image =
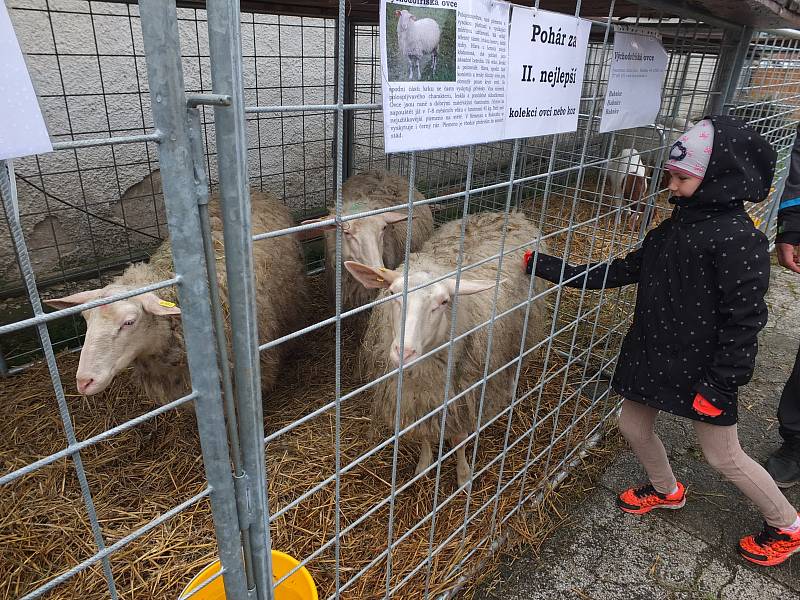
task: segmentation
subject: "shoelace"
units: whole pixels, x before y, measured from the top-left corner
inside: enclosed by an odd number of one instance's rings
[[[761,532],[754,536],[754,541],[760,546],[766,546],[768,543],[776,541],[786,541],[791,538],[785,534],[780,533],[778,529],[764,522],[764,526]]]
[[[655,495],[662,498],[662,495],[658,493],[652,485],[649,484],[634,490],[634,495],[638,498],[643,498],[648,496]]]

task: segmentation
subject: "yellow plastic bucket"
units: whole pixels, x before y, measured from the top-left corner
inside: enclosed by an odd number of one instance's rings
[[[304,566],[275,588],[275,600],[318,600],[318,595],[315,584],[309,572]],[[296,559],[282,552],[273,550],[272,557],[273,581],[277,580],[296,567],[299,563]],[[198,588],[205,582],[219,572],[220,562],[216,560],[197,574],[181,593],[179,600],[184,600],[193,591]],[[192,596],[191,600],[226,600],[223,583],[224,576],[216,579]]]

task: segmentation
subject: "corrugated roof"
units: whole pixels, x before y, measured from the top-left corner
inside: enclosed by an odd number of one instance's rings
[[[790,28],[800,27],[800,2],[793,0],[686,0],[678,2],[670,2],[675,5],[686,5],[695,9],[738,24],[749,25],[757,29]]]
[[[758,29],[791,28],[800,27],[800,0],[616,0],[614,12],[615,17],[642,17],[687,15],[687,11],[721,19],[740,25],[748,25]],[[241,0],[242,9],[247,11],[264,12],[292,15],[335,17],[338,13],[338,0]],[[379,0],[346,0],[347,17],[359,21],[377,22]],[[581,5],[581,15],[585,17],[606,17],[609,11],[609,0],[582,0]],[[540,8],[565,13],[575,12],[575,0],[540,0]],[[178,0],[180,6],[203,7],[205,0]],[[533,0],[517,0],[517,4],[530,5],[534,4]]]
[[[614,14],[615,18],[634,17],[668,17],[682,16],[702,19],[705,15],[712,21],[724,20],[732,24],[745,25],[758,29],[800,28],[800,0],[616,0]],[[242,11],[301,16],[337,17],[339,0],[240,0]],[[353,21],[377,22],[379,0],[346,0],[347,17]],[[610,0],[582,0],[581,5],[581,16],[589,18],[608,17]],[[540,0],[540,8],[568,14],[575,11],[576,0]],[[204,8],[207,0],[176,0],[179,7]],[[533,6],[535,0],[514,0],[517,4]],[[105,0],[111,2],[136,4],[138,0]]]

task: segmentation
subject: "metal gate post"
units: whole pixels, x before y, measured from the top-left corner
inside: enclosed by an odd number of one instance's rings
[[[239,0],[207,0],[207,11],[212,83],[213,92],[231,97],[231,106],[215,106],[215,133],[224,229],[225,256],[230,304],[231,332],[238,425],[244,472],[244,483],[238,494],[246,494],[246,501],[239,502],[247,514],[240,514],[240,524],[250,543],[252,562],[248,567],[252,570],[258,600],[272,599],[271,552],[266,485],[265,451],[254,277],[252,253],[251,208],[248,174],[242,73],[240,9]]]
[[[739,29],[726,29],[723,36],[718,66],[707,105],[706,114],[727,114],[732,107],[731,102],[736,92],[739,79],[746,55],[750,45],[753,31],[752,27],[743,27]]]
[[[208,343],[214,338],[198,208],[195,193],[195,180],[188,128],[188,119],[183,77],[175,0],[140,0],[140,13],[154,124],[160,133],[159,156],[166,209],[176,276],[180,279],[177,290],[182,312],[182,321],[188,363],[193,388],[197,395],[195,407],[205,470],[210,489],[210,500],[227,598],[244,599],[248,595],[243,562],[238,516],[219,381],[219,373],[213,346]]]

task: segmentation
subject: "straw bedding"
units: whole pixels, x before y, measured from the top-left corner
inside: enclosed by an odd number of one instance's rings
[[[495,536],[509,533],[512,543],[540,540],[547,532],[546,503],[535,511],[519,510],[503,524],[500,520],[516,508],[519,497],[534,490],[613,405],[613,398],[603,402],[579,423],[572,420],[591,404],[588,396],[574,393],[584,377],[584,366],[575,362],[564,371],[565,357],[551,351],[546,372],[560,374],[512,412],[508,452],[476,480],[469,496],[463,491],[451,498],[456,488],[452,457],[442,467],[432,547],[441,549],[430,566],[427,584],[432,597],[454,587],[491,545],[483,538],[495,526]],[[195,418],[190,412],[180,411],[159,416],[80,453],[107,546],[206,488]],[[92,555],[96,550],[72,459],[64,459],[0,488],[0,598],[17,598]],[[270,508],[273,514],[293,505],[272,523],[273,547],[303,559],[329,541],[335,533],[335,486],[333,482],[297,504],[295,500],[335,472],[336,415],[330,410],[278,437],[266,447]],[[216,547],[208,500],[204,499],[112,555],[111,565],[120,598],[175,598],[192,576],[215,556]],[[0,424],[0,472],[6,473],[64,448],[65,439],[47,369],[39,364],[4,382],[0,395],[5,417]],[[340,477],[340,527],[346,528],[373,508],[375,512],[340,539],[340,585],[345,584],[387,547],[389,504],[378,507],[391,493],[393,446],[389,445]],[[266,432],[276,432],[334,398],[334,329],[330,327],[307,337],[302,353],[291,360],[277,389],[264,399]],[[435,488],[431,474],[394,496],[393,540],[403,539],[392,550],[391,588],[410,576],[396,596],[413,599],[424,596],[428,566],[410,575],[427,557],[432,523],[422,520],[433,508]],[[118,376],[106,393],[87,399],[73,393],[77,354],[60,354],[57,359],[78,440],[88,438],[156,407],[136,393],[125,374]],[[367,392],[342,404],[340,446],[342,468],[383,440],[374,437],[367,417]],[[100,564],[96,564],[56,588],[48,597],[92,600],[109,597]],[[377,562],[342,593],[345,598],[379,598],[386,589],[386,559]],[[506,414],[479,437],[476,467],[479,471],[502,452],[508,419]],[[308,564],[323,599],[335,591],[335,555],[333,545]],[[598,235],[590,253],[591,235],[597,226],[589,223],[584,234],[573,235],[572,262],[609,252],[611,240]],[[581,304],[578,292],[564,291],[558,322],[566,323],[595,306],[598,297],[587,295]],[[342,359],[342,393],[364,384],[354,367],[354,339],[345,336]],[[402,486],[413,477],[415,448],[399,445],[396,486]],[[615,298],[601,309],[597,322],[605,329],[624,320],[630,309]],[[534,388],[542,375],[544,351],[525,362],[519,392]],[[525,478],[512,479],[562,431],[574,427],[528,469]],[[582,324],[574,338],[577,351],[592,337]],[[554,342],[568,352],[575,332],[569,331]],[[536,413],[542,420],[532,439],[524,435]],[[625,328],[611,336],[607,356],[612,356]],[[463,526],[467,501],[471,519],[465,531],[452,535]],[[494,501],[502,464],[502,494]],[[592,204],[579,205],[579,214],[591,214]],[[563,235],[550,243],[562,252]],[[560,399],[575,396],[556,412]],[[555,194],[546,212],[557,210]],[[601,451],[593,454],[601,462],[609,457]],[[316,296],[322,304],[324,295],[318,288]],[[466,566],[460,564],[473,551]]]

